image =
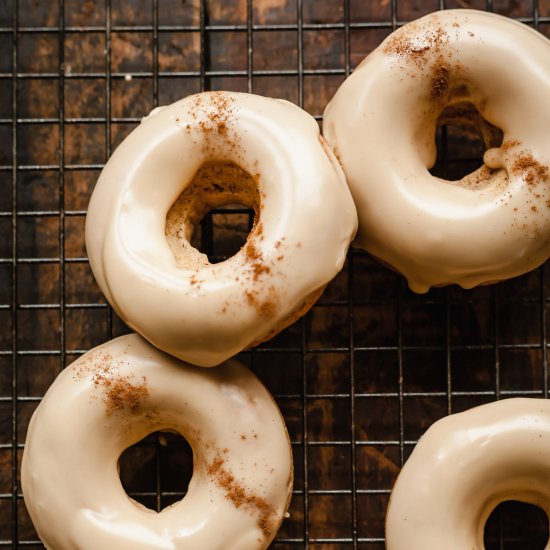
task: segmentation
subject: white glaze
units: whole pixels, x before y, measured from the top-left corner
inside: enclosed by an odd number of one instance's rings
[[[495,507],[505,500],[518,500],[538,506],[549,514],[550,506],[550,401],[541,399],[513,398],[477,407],[462,413],[451,415],[433,424],[420,440],[402,470],[392,491],[386,519],[386,542],[388,550],[482,550],[485,523]]]
[[[457,283],[466,288],[519,275],[543,263],[550,254],[550,193],[548,186],[550,107],[550,41],[525,25],[498,15],[472,10],[449,10],[428,15],[399,29],[384,41],[341,86],[325,111],[324,135],[341,160],[359,215],[359,228],[355,244],[367,250],[405,275],[412,290],[425,293],[431,286]],[[472,102],[484,118],[504,131],[504,147],[489,149],[484,156],[485,166],[498,170],[480,186],[475,184],[479,171],[454,183],[431,176],[428,171],[436,159],[435,132],[438,116],[446,105],[463,101]],[[547,177],[536,177],[531,185],[525,182],[535,171],[513,167],[521,156],[534,159]]]
[[[305,309],[342,267],[349,244],[356,231],[357,219],[354,205],[339,164],[320,138],[318,126],[313,118],[291,103],[247,94],[216,92],[191,96],[154,113],[128,136],[111,157],[100,177],[91,199],[86,222],[86,244],[93,272],[108,300],[124,321],[156,346],[173,355],[200,366],[213,366],[243,349],[275,334]],[[248,238],[259,254],[258,262],[269,269],[257,276],[244,248],[224,262],[184,268],[177,264],[165,237],[165,221],[168,210],[201,166],[208,161],[232,161],[257,178],[262,203],[255,229]],[[246,295],[254,294],[254,304]]]
[[[275,535],[288,505],[292,486],[292,454],[283,420],[269,393],[249,370],[232,360],[215,369],[202,369],[188,365],[157,350],[137,335],[127,335],[111,341],[88,352],[61,373],[50,388],[31,419],[22,464],[22,485],[25,502],[40,538],[52,550],[142,550],[161,549],[223,550],[264,549]],[[182,500],[159,513],[143,508],[125,494],[117,472],[117,460],[124,450],[155,430],[174,430],[187,438],[193,450],[194,470],[187,494]],[[229,492],[238,486],[243,489],[246,501],[237,508]],[[216,459],[224,460],[219,469],[214,466]],[[227,479],[226,473],[235,477],[228,486]],[[254,503],[268,503],[262,507]]]

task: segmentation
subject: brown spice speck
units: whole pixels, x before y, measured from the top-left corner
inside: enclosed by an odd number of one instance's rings
[[[271,317],[275,314],[276,310],[276,304],[272,301],[267,300],[261,303],[259,310],[259,312],[260,316],[265,317]]]
[[[533,186],[547,180],[548,178],[548,166],[542,164],[529,153],[522,152],[521,154],[517,156],[512,166],[512,172],[517,175],[522,175],[529,186]]]
[[[262,264],[257,263],[259,264],[254,264],[253,269],[253,274],[254,272],[253,278],[256,282],[260,276],[264,274],[269,274],[271,271],[270,267]]]
[[[502,142],[501,149],[505,151],[517,146],[520,145],[520,141],[516,140],[508,140],[503,143]]]
[[[255,261],[261,258],[261,253],[256,247],[252,241],[249,241],[247,245],[245,250],[247,259],[251,261]]]
[[[276,311],[276,304],[274,300],[267,300],[260,302],[257,296],[254,292],[246,291],[245,296],[248,304],[256,309],[257,313],[262,317],[270,317],[274,315]]]
[[[228,132],[228,126],[233,116],[233,108],[234,98],[228,94],[221,91],[208,93],[208,98],[212,109],[207,112],[208,120],[212,123],[211,127],[201,122],[201,129],[206,133],[212,131],[216,131],[220,134],[225,136]],[[200,96],[196,102],[197,107],[200,107]]]
[[[452,58],[452,51],[447,47],[449,43],[449,36],[444,27],[440,26],[434,29],[412,24],[396,32],[386,41],[383,51],[389,55],[395,55],[414,65],[423,72],[427,66],[431,72],[430,94],[433,100],[440,100],[449,89],[451,81],[451,70],[448,59]],[[410,75],[413,79],[416,75],[414,71]]]
[[[251,292],[250,291],[246,291],[245,294],[247,301],[247,303],[251,306],[255,306],[257,302],[256,299],[255,295]]]
[[[250,240],[247,244],[245,248],[245,253],[247,260],[251,263],[252,275],[254,281],[258,281],[258,280],[262,275],[271,273],[271,268],[263,263],[263,256],[261,252],[256,247],[253,240]],[[261,224],[258,229],[261,231]]]
[[[129,375],[124,376],[120,374],[118,367],[119,362],[111,354],[101,352],[92,356],[79,365],[75,375],[76,379],[80,379],[85,376],[89,376],[94,387],[103,392],[107,416],[119,411],[126,410],[132,413],[136,413],[140,411],[148,396],[147,380],[144,376],[140,382],[136,383],[133,376]]]
[[[128,409],[133,412],[138,412],[140,409],[144,400],[148,397],[148,391],[145,376],[142,383],[138,385],[134,385],[123,378],[119,378],[113,381],[106,393],[108,413],[112,413],[118,410]]]
[[[431,94],[433,99],[438,99],[442,97],[448,89],[449,85],[449,75],[450,71],[448,65],[444,64],[438,64],[435,68],[432,78],[431,85]]]
[[[232,502],[236,508],[243,508],[258,516],[256,524],[266,538],[271,537],[275,528],[276,514],[275,508],[265,499],[250,492],[239,483],[232,474],[225,466],[225,459],[218,455],[206,468],[207,473],[213,478],[215,482],[226,494],[226,498]]]
[[[448,40],[447,32],[441,27],[431,30],[420,29],[414,25],[408,25],[407,27],[393,34],[387,41],[383,50],[387,54],[392,54],[407,58],[410,60],[416,60],[426,56],[429,52],[433,51],[440,53],[442,47]],[[410,31],[415,34],[411,36]]]

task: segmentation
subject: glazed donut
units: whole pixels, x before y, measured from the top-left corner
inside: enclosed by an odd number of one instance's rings
[[[86,223],[86,243],[91,267],[100,287],[119,316],[132,328],[162,350],[199,366],[212,366],[248,347],[271,337],[306,312],[341,268],[357,225],[355,207],[338,162],[320,136],[317,121],[292,103],[241,93],[213,92],[191,96],[153,113],[123,141],[104,168],[91,198]],[[241,203],[256,209],[255,225],[240,252],[223,262],[214,264],[190,244],[193,228],[209,209],[228,203]]]
[[[549,128],[550,124],[550,41],[524,24],[497,15],[473,10],[448,10],[428,15],[397,30],[366,58],[340,88],[325,110],[324,135],[340,160],[358,210],[359,228],[355,243],[404,275],[413,291],[423,293],[431,287],[455,283],[467,288],[516,276],[541,265],[550,254]],[[484,125],[502,129],[503,143],[492,143],[482,128],[487,149],[482,167],[458,181],[451,181],[432,176],[428,171],[436,159],[435,133],[439,118],[450,105],[456,114],[471,107],[485,120]],[[478,126],[480,122],[472,119],[471,124]]]
[[[50,388],[31,419],[22,462],[22,485],[25,502],[38,534],[48,548],[59,550],[232,549],[237,550],[266,548],[278,529],[289,503],[292,485],[292,454],[284,422],[269,393],[250,371],[236,362],[229,361],[218,368],[206,370],[188,365],[159,351],[136,334],[115,339],[88,352],[61,373]],[[193,449],[193,474],[186,497],[158,514],[129,498],[122,487],[117,470],[118,458],[124,450],[155,430],[175,431],[185,437]]]
[[[550,402],[542,399],[514,398],[485,405],[444,418],[432,425],[420,440],[399,475],[391,494],[386,520],[386,542],[388,550],[448,550],[483,549],[484,526],[489,516],[498,503],[508,500],[518,500],[538,506],[550,514]]]

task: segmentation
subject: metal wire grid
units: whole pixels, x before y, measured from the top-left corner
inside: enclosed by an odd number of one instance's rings
[[[55,364],[57,371],[88,348],[72,345],[71,311],[101,310],[109,338],[125,330],[102,300],[67,300],[68,268],[73,264],[87,264],[86,256],[66,254],[67,229],[73,219],[82,219],[86,210],[66,208],[71,172],[101,170],[104,162],[68,162],[65,154],[70,125],[102,124],[106,160],[114,147],[113,132],[115,124],[136,125],[140,117],[112,115],[112,94],[114,82],[125,79],[152,79],[152,105],[159,105],[161,78],[198,79],[198,89],[211,89],[216,78],[245,78],[247,91],[255,91],[256,77],[281,76],[297,78],[297,103],[305,105],[304,77],[313,76],[347,76],[351,70],[350,34],[356,29],[390,31],[407,21],[398,18],[405,1],[390,0],[388,17],[381,21],[352,21],[353,0],[333,1],[343,14],[340,22],[314,23],[304,20],[305,0],[295,0],[295,20],[290,23],[256,23],[252,0],[246,0],[246,23],[209,22],[209,14],[215,2],[198,1],[198,24],[159,25],[163,0],[145,2],[152,15],[152,24],[126,26],[112,24],[113,0],[103,2],[104,23],[92,26],[66,25],[67,12],[80,9],[77,2],[58,0],[56,26],[20,26],[21,11],[32,7],[29,1],[15,0],[4,4],[1,31],[3,63],[11,66],[0,73],[0,83],[11,110],[0,120],[1,130],[12,142],[0,165],[1,186],[0,320],[6,328],[0,339],[1,394],[0,491],[0,546],[43,547],[29,529],[19,484],[19,467],[27,419],[42,394],[21,395],[21,369],[26,357]],[[438,417],[479,403],[514,395],[548,397],[547,295],[549,282],[546,267],[513,282],[466,293],[455,289],[434,290],[422,298],[410,295],[401,279],[376,265],[361,252],[351,252],[345,270],[309,315],[282,335],[241,357],[265,380],[283,410],[293,441],[297,477],[290,517],[272,547],[277,548],[382,548],[384,510],[395,471],[372,481],[364,471],[366,465],[383,470],[369,452],[401,465],[425,428]],[[297,63],[295,70],[255,70],[253,53],[256,32],[295,31]],[[187,71],[161,71],[159,67],[159,38],[170,31],[200,34],[200,69]],[[112,71],[112,39],[115,32],[152,33],[152,71]],[[344,35],[343,65],[338,68],[318,69],[304,67],[304,31],[342,31]],[[88,32],[105,35],[105,72],[69,72],[64,61],[67,36],[86,36]],[[65,84],[73,79],[98,79],[104,81],[105,117],[66,116]],[[247,61],[245,70],[211,70],[208,36],[221,31],[246,34]],[[58,104],[56,117],[20,115],[18,98],[21,83],[31,79],[51,80],[57,86]],[[20,196],[21,179],[29,172],[53,172],[57,181],[57,208],[22,210]],[[21,71],[21,43],[25,36],[51,34],[58,40],[57,71]],[[27,219],[56,220],[55,240],[59,254],[29,256],[21,251],[22,229]],[[29,301],[22,299],[22,268],[34,272],[42,266],[58,265],[57,301]],[[26,161],[26,129],[52,128],[58,126],[56,162]],[[48,346],[33,347],[23,335],[29,326],[28,319],[43,312],[57,313],[50,322],[55,335]],[[328,448],[335,458],[327,463],[345,480],[338,488],[320,487],[317,477],[318,459]],[[540,13],[548,8],[542,0],[521,11],[521,20],[539,29],[550,20]],[[158,457],[156,490],[133,496],[153,499],[158,510],[166,498],[181,498],[183,491],[162,491]],[[488,379],[464,381],[464,369],[478,367],[476,356],[484,356],[492,366],[483,370]],[[471,344],[460,336],[464,331],[470,336],[480,328],[475,315],[484,311],[483,336]],[[211,222],[203,224],[203,242],[214,244]],[[508,539],[502,521],[494,537],[499,545]],[[264,369],[267,360],[278,364],[285,377],[278,380],[273,366]],[[429,10],[457,6],[438,0]],[[492,10],[502,5],[488,0],[481,8]],[[439,371],[422,363],[435,357]],[[320,372],[331,379],[329,385],[318,378]],[[514,373],[516,368],[528,371],[524,378]],[[386,367],[392,376],[391,384],[382,371]]]

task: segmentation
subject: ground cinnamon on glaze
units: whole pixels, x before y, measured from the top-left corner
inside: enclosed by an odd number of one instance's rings
[[[254,241],[251,238],[245,247],[245,253],[247,261],[250,263],[252,272],[252,277],[254,281],[258,281],[262,275],[271,273],[271,268],[264,263],[262,254],[255,245]],[[256,232],[254,237],[259,238],[260,234]]]
[[[216,132],[225,136],[234,118],[235,100],[231,95],[220,91],[209,92],[205,101],[202,96],[196,96],[195,101],[195,108],[192,116],[196,121],[201,114],[206,112],[208,121],[201,121],[197,124],[205,134]],[[185,129],[190,130],[192,125],[187,124]],[[208,105],[211,109],[207,109]]]
[[[276,313],[277,309],[277,305],[275,300],[267,299],[269,300],[261,301],[258,299],[257,292],[253,291],[245,291],[245,295],[248,305],[254,307],[259,315],[263,317],[271,317]]]
[[[525,180],[528,185],[532,186],[547,180],[549,173],[548,166],[542,164],[534,158],[532,154],[523,152],[517,156],[512,166],[512,172],[517,175],[523,174]]]
[[[260,259],[261,259],[261,252],[256,248],[255,244],[251,241],[249,241],[246,246],[245,250],[247,259],[252,262],[254,262]]]
[[[517,140],[508,140],[504,142],[503,142],[501,146],[502,150],[506,151],[521,144],[521,142]]]
[[[428,69],[431,74],[430,95],[433,100],[441,100],[449,89],[451,78],[451,69],[446,55],[445,48],[449,41],[449,36],[444,28],[439,27],[434,30],[418,28],[411,25],[407,30],[413,34],[408,34],[404,31],[398,32],[393,36],[389,38],[383,50],[386,55],[396,55],[415,65],[422,71]]]
[[[409,36],[399,31],[389,38],[383,50],[387,55],[398,55],[406,58],[410,61],[415,61],[423,64],[426,56],[432,52],[440,53],[443,45],[447,43],[449,38],[447,33],[441,26],[433,31],[428,29],[421,33],[420,32],[415,36]],[[407,30],[413,33],[417,30],[413,25],[409,25]]]
[[[144,377],[142,383],[138,385],[134,385],[126,379],[119,377],[114,380],[106,389],[106,402],[109,414],[118,410],[128,409],[132,412],[138,412],[141,408],[143,402],[148,396],[148,391],[146,383],[146,378]]]
[[[431,84],[431,94],[433,99],[438,99],[442,97],[447,90],[449,86],[449,82],[450,70],[448,65],[440,63],[433,69],[433,74]]]
[[[98,353],[80,363],[74,374],[75,379],[80,379],[89,376],[95,387],[102,392],[107,415],[123,410],[133,413],[139,413],[149,394],[147,386],[147,380],[144,376],[137,384],[133,376],[122,376],[119,372],[115,358],[110,353]]]
[[[257,525],[266,538],[270,538],[275,528],[276,514],[275,508],[265,499],[249,492],[237,481],[230,471],[225,468],[225,459],[219,455],[206,467],[207,474],[212,477],[218,487],[225,491],[227,499],[231,501],[237,509],[243,507],[258,516]]]

